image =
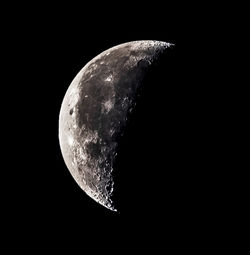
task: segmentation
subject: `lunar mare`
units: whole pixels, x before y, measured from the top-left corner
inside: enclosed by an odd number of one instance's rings
[[[59,121],[59,138],[62,154],[65,162],[71,174],[80,187],[93,199],[110,210],[117,211],[116,205],[112,198],[114,190],[114,183],[113,172],[118,170],[114,168],[114,164],[117,153],[117,148],[129,115],[133,110],[136,104],[136,96],[140,88],[143,84],[143,78],[148,69],[159,57],[164,52],[173,45],[157,41],[135,41],[116,46],[105,51],[93,59],[79,72],[70,85],[63,100],[60,112]]]

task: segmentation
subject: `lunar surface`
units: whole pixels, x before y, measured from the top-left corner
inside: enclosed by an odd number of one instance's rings
[[[172,44],[156,41],[135,41],[116,46],[103,52],[88,63],[76,76],[69,87],[66,93],[62,103],[59,119],[59,138],[62,154],[65,162],[71,174],[80,187],[93,199],[100,204],[111,210],[115,211],[119,210],[113,200],[114,186],[114,172],[119,170],[114,168],[114,163],[117,156],[117,149],[127,123],[129,116],[136,106],[136,98],[143,84],[143,79],[148,70],[160,56],[172,46]]]

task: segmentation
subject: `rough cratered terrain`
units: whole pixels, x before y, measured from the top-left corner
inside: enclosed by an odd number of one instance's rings
[[[151,41],[136,41],[119,45],[108,50],[100,54],[85,66],[74,79],[65,95],[60,112],[59,125],[59,137],[62,153],[66,164],[72,175],[81,188],[91,197],[99,203],[113,211],[117,210],[116,205],[112,198],[114,190],[113,172],[120,169],[114,169],[114,165],[120,138],[126,125],[129,115],[133,110],[136,104],[136,98],[143,83],[143,79],[148,69],[157,60],[160,55],[168,49],[171,45],[165,42]]]

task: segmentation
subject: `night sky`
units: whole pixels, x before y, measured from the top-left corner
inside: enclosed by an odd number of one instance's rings
[[[15,53],[17,71],[15,73],[15,95],[18,101],[18,112],[25,108],[25,113],[18,122],[18,133],[22,133],[20,140],[21,154],[15,173],[14,183],[9,193],[8,205],[14,222],[12,229],[20,236],[26,228],[29,233],[27,238],[40,236],[42,232],[53,241],[53,236],[77,237],[76,243],[84,242],[85,236],[95,236],[97,241],[101,235],[110,235],[112,240],[126,231],[136,238],[136,234],[150,237],[159,230],[167,233],[165,238],[174,237],[180,233],[187,235],[194,224],[198,230],[199,223],[209,224],[208,220],[204,221],[210,209],[209,192],[206,188],[211,177],[211,155],[209,149],[203,145],[213,137],[207,130],[214,128],[204,116],[210,117],[206,104],[209,92],[200,75],[202,68],[196,58],[199,53],[194,54],[192,45],[197,44],[191,32],[192,24],[186,22],[188,17],[182,15],[186,10],[161,4],[137,6],[124,2],[111,11],[111,6],[96,6],[88,7],[83,4],[79,6],[35,7],[33,12],[27,11],[17,18],[14,26],[7,29],[10,35],[12,48]],[[119,44],[135,40],[158,40],[172,43],[176,45],[165,66],[159,70],[160,75],[152,80],[152,91],[147,91],[143,107],[149,114],[144,113],[142,123],[137,122],[135,128],[140,136],[133,139],[128,148],[128,160],[133,161],[139,170],[136,176],[143,175],[143,183],[137,183],[142,188],[124,212],[120,215],[106,209],[87,196],[78,186],[70,174],[63,160],[60,150],[58,138],[58,119],[62,100],[69,85],[81,68],[94,57],[106,49]],[[129,181],[126,187],[131,196]],[[153,89],[156,84],[160,84],[157,89]],[[81,248],[87,244],[80,244]]]

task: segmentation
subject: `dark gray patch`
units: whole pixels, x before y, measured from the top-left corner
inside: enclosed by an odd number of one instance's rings
[[[95,143],[91,142],[87,144],[86,147],[87,152],[90,156],[92,158],[97,159],[101,154],[101,145],[99,143]]]

